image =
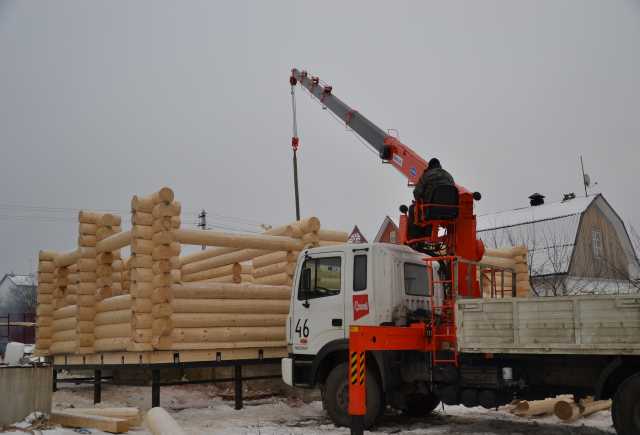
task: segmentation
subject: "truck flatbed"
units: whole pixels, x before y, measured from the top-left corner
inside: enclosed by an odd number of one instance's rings
[[[640,355],[640,295],[628,296],[579,296],[544,298],[462,299],[457,302],[458,351],[468,353],[538,354],[595,355]]]

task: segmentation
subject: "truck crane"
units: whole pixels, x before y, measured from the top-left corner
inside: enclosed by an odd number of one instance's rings
[[[619,435],[640,434],[640,337],[637,333],[640,316],[640,299],[637,295],[541,298],[516,298],[501,292],[484,299],[477,277],[485,247],[477,237],[473,204],[481,195],[457,185],[454,192],[447,192],[426,204],[416,200],[412,207],[400,206],[399,246],[376,243],[317,247],[301,252],[296,268],[287,328],[289,356],[282,360],[282,378],[287,384],[305,389],[320,385],[325,409],[336,425],[350,426],[352,435],[372,426],[388,405],[411,415],[424,415],[434,410],[441,401],[449,405],[481,406],[490,409],[514,400],[546,398],[553,394],[570,393],[578,397],[613,398],[613,423]],[[293,68],[289,80],[292,90],[299,84],[377,151],[381,159],[406,176],[410,186],[415,184],[428,164],[414,150],[385,132],[333,94],[333,88],[307,72]],[[296,149],[299,142],[294,130],[292,144]]]

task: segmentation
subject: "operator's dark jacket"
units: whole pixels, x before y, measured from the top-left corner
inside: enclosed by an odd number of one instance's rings
[[[426,203],[430,203],[432,198],[431,197],[436,186],[445,185],[455,185],[453,177],[445,170],[441,168],[426,169],[415,187],[413,192],[415,200],[420,200]]]

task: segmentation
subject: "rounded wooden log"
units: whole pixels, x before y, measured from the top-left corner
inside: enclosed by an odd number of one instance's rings
[[[154,244],[159,245],[168,245],[174,242],[175,242],[175,237],[172,231],[159,231],[161,232],[157,232],[152,236],[152,240]]]
[[[80,272],[77,274],[78,278],[78,282],[94,282],[97,280],[98,276],[97,271],[91,271],[89,272]]]
[[[53,318],[57,320],[58,319],[62,319],[74,317],[76,316],[76,312],[77,308],[76,306],[69,306],[56,310],[53,314]]]
[[[165,336],[170,335],[173,328],[173,320],[169,317],[165,317],[163,318],[157,318],[153,320],[152,325],[152,334],[155,336]]]
[[[261,313],[270,314],[287,314],[289,311],[289,300],[274,300],[252,299],[235,300],[229,299],[181,299],[175,298],[171,303],[174,313],[255,313],[258,308]]]
[[[97,239],[96,236],[90,235],[80,235],[78,238],[78,244],[79,246],[88,247],[95,247],[97,243]]]
[[[292,286],[292,278],[286,273],[278,273],[280,274],[269,275],[254,279],[254,283],[258,284],[275,285],[279,285]]]
[[[41,283],[54,283],[55,281],[55,277],[54,273],[45,273],[41,272],[39,273],[38,274],[38,282]]]
[[[131,239],[131,252],[137,254],[142,254],[151,255],[153,251],[154,246],[155,246],[153,242],[149,240],[141,239]]]
[[[131,407],[113,408],[80,408],[74,407],[67,410],[69,412],[115,418],[127,420],[130,427],[140,426],[141,421],[139,409]]]
[[[152,226],[153,232],[164,231],[180,228],[181,224],[181,220],[179,216],[173,216],[171,217],[166,217],[158,218],[154,219]]]
[[[99,227],[95,224],[85,223],[80,223],[79,226],[79,234],[94,235],[96,235],[97,227]]]
[[[55,258],[54,262],[57,267],[66,267],[72,264],[77,262],[80,257],[80,254],[78,250],[74,250],[69,252],[61,253]]]
[[[257,327],[266,326],[285,326],[287,316],[284,314],[232,314],[216,313],[212,314],[206,313],[174,313],[172,317],[174,328],[200,328],[230,326],[253,326]]]
[[[252,263],[255,270],[274,264],[286,262],[296,262],[299,252],[295,251],[280,251],[278,252],[274,252],[259,256],[253,259]]]
[[[597,401],[581,402],[582,412],[582,416],[585,417],[599,411],[606,410],[610,409],[612,405],[612,400],[601,400]]]
[[[181,249],[180,243],[175,242],[168,245],[156,245],[152,250],[152,256],[153,260],[160,260],[169,259],[173,257],[177,257],[180,253]]]
[[[78,268],[80,272],[95,272],[97,268],[97,264],[98,266],[97,260],[94,259],[80,258],[77,263],[78,264]]]
[[[154,274],[165,273],[169,273],[173,270],[179,268],[174,264],[178,262],[173,256],[172,259],[167,259],[154,261],[152,266],[152,270]]]
[[[78,321],[92,321],[95,317],[95,308],[93,307],[78,307],[76,317]]]
[[[236,263],[240,263],[244,261],[250,260],[255,257],[269,253],[267,250],[261,250],[243,249],[241,250],[235,250],[231,252],[195,262],[193,263],[183,264],[182,269],[183,275],[230,265]]]
[[[153,304],[152,309],[152,315],[154,319],[158,318],[169,317],[172,315],[173,311],[172,307],[170,303],[162,303],[160,304]]]
[[[53,298],[51,294],[44,294],[39,292],[37,299],[37,303],[40,304],[49,304],[52,302]]]
[[[128,345],[131,340],[129,337],[118,337],[116,338],[103,338],[95,340],[93,346],[96,352],[104,352],[111,351],[126,350]]]
[[[154,219],[152,214],[151,213],[139,212],[137,211],[132,213],[132,215],[131,219],[132,225],[143,225],[152,227]]]
[[[153,318],[150,313],[136,313],[132,314],[131,321],[132,328],[137,329],[152,329],[152,324]]]
[[[143,197],[145,196],[141,196],[133,195],[131,202],[131,211],[139,211],[149,213],[151,213],[154,205],[153,198],[149,196]]]
[[[52,305],[38,305],[36,309],[36,313],[38,317],[39,318],[45,316],[52,316],[54,311],[54,310]]]
[[[38,266],[38,272],[49,273],[53,273],[56,267],[55,261],[39,261]]]
[[[67,294],[64,300],[66,305],[72,305],[77,304],[77,296],[74,294]]]
[[[290,224],[294,229],[298,230],[302,233],[306,233],[317,232],[320,230],[320,220],[316,217],[308,217],[310,218],[303,219]]]
[[[152,282],[154,275],[151,269],[143,268],[133,268],[130,273],[130,280],[137,282]]]
[[[180,242],[186,244],[217,246],[242,248],[251,249],[278,250],[299,250],[303,248],[304,244],[301,240],[288,237],[263,235],[235,234],[211,231],[207,231],[183,229],[175,230],[176,239]]]
[[[132,330],[132,338],[134,342],[141,342],[139,343],[151,342],[153,337],[152,330],[152,329],[148,328],[150,329],[138,329]]]
[[[105,299],[97,303],[95,307],[97,313],[102,313],[110,311],[116,311],[128,309],[132,308],[133,301],[132,300],[131,295],[120,295]]]
[[[131,291],[131,295],[136,298],[149,299],[151,298],[152,292],[154,288],[152,282],[135,282]]]
[[[268,327],[263,326],[259,327],[224,327],[202,328],[174,328],[170,335],[175,342],[231,342],[254,341],[263,341],[284,340],[286,333],[284,326],[270,326]]]
[[[114,214],[108,213],[104,213],[100,218],[98,222],[99,227],[100,226],[109,227],[113,227],[120,226],[122,221],[120,216]]]
[[[97,301],[96,295],[78,295],[77,298],[77,305],[79,306],[88,307],[92,307],[96,305]]]
[[[80,334],[93,334],[93,333],[95,326],[94,322],[88,321],[79,321],[81,322],[77,322],[76,328],[76,332]]]
[[[96,302],[98,302],[112,297],[115,296],[111,287],[101,287],[100,289],[99,287],[96,297]]]
[[[305,233],[301,238],[301,239],[305,246],[316,246],[319,244],[320,240],[317,233]]]
[[[125,232],[120,232],[112,235],[104,239],[97,243],[96,247],[98,252],[104,253],[119,250],[125,247],[130,245],[132,242],[131,231],[127,231]]]
[[[497,257],[509,259],[513,259],[515,256],[522,255],[526,255],[528,251],[526,247],[522,246],[516,247],[494,248],[485,248],[485,256],[493,257]]]
[[[76,339],[76,332],[75,328],[73,329],[58,331],[54,332],[52,339],[54,342],[58,342],[71,341]]]
[[[151,300],[153,304],[164,303],[169,303],[173,300],[174,296],[173,297],[173,292],[170,287],[160,287],[154,289],[151,294]]]
[[[75,317],[61,318],[63,319],[57,319],[53,322],[52,327],[52,332],[58,332],[68,330],[75,330],[77,325],[77,321]]]
[[[153,264],[153,259],[151,255],[147,254],[134,253],[130,259],[128,270],[132,270],[136,268],[144,268],[151,269]]]
[[[150,240],[152,239],[154,232],[153,227],[149,226],[137,225],[132,226],[131,234],[132,238]]]
[[[254,269],[253,276],[255,278],[260,278],[266,276],[282,273],[292,276],[295,268],[295,264],[293,263],[282,262],[273,264],[260,268]]]
[[[207,283],[211,282],[226,283],[240,283],[240,276],[236,277],[235,275],[226,275],[228,276],[214,278],[202,281],[200,282]]]
[[[78,215],[78,220],[80,223],[97,224],[98,224],[99,220],[102,215],[102,213],[98,213],[81,210]]]
[[[320,229],[318,232],[319,239],[326,241],[333,241],[342,243],[346,243],[348,239],[349,233],[341,231],[330,230],[326,230]]]
[[[513,413],[520,416],[535,416],[553,413],[555,405],[560,401],[570,398],[570,396],[559,396],[555,398],[550,398],[542,400],[530,401],[523,401],[518,404],[514,410]]]
[[[131,326],[130,322],[125,322],[127,323],[108,324],[96,326],[94,330],[94,336],[98,339],[103,338],[130,337],[131,333]]]
[[[152,284],[154,288],[165,287],[170,287],[172,284],[181,282],[180,270],[174,270],[169,273],[154,274]]]
[[[97,285],[93,282],[80,282],[77,286],[77,294],[79,294],[92,295],[96,293],[97,289]]]
[[[180,426],[163,408],[157,407],[150,409],[147,413],[145,420],[145,425],[150,431],[152,435],[185,435],[185,433]]]
[[[133,311],[136,313],[151,313],[152,311],[153,305],[150,299],[135,298],[133,305]]]
[[[121,227],[107,227],[99,226],[96,232],[96,238],[97,242],[99,242],[105,239],[122,231]]]
[[[480,263],[483,265],[504,268],[515,268],[516,265],[514,260],[505,258],[497,257],[491,257],[486,255],[482,257]]]
[[[40,250],[38,254],[38,257],[39,261],[48,261],[53,262],[58,254],[54,251]]]
[[[572,401],[566,400],[562,400],[557,402],[554,406],[554,414],[560,419],[566,422],[573,421],[577,420],[581,415],[581,409],[577,404]]]
[[[180,263],[182,267],[183,267],[189,264],[214,257],[239,251],[241,249],[233,248],[211,248],[205,250],[190,254],[180,257]]]
[[[225,266],[217,268],[206,270],[199,272],[188,274],[189,267],[187,266],[183,267],[182,272],[183,273],[182,280],[185,282],[195,281],[199,281],[209,279],[216,278],[229,275],[239,275],[241,271],[241,266],[237,263]],[[198,264],[194,263],[193,265]]]
[[[253,349],[276,348],[285,348],[287,344],[286,340],[275,340],[273,341],[259,341],[237,342],[212,342],[204,343],[200,342],[190,343],[174,343],[171,348],[174,350],[190,350],[223,349]]]
[[[152,216],[156,219],[167,217],[179,216],[181,212],[181,204],[177,201],[170,203],[160,203],[155,205],[152,212]]]
[[[238,284],[230,283],[221,283],[209,282],[201,284],[192,284],[174,285],[171,287],[174,299],[270,299],[280,299],[289,300],[291,291],[291,288],[287,286],[281,286],[261,285],[245,283]]]
[[[77,345],[75,339],[70,341],[53,341],[49,349],[49,353],[52,355],[59,354],[66,354],[75,353]]]
[[[39,282],[38,285],[38,293],[41,294],[50,294],[54,291],[56,287],[53,283],[49,283]]]

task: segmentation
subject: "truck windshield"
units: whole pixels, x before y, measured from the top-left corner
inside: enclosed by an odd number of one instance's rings
[[[306,259],[302,267],[301,279],[299,285],[298,300],[305,300],[319,298],[328,296],[339,295],[341,288],[341,257],[325,257],[325,258]]]
[[[405,292],[407,295],[418,296],[428,296],[428,282],[426,265],[422,264],[406,263],[404,265],[404,278]]]

